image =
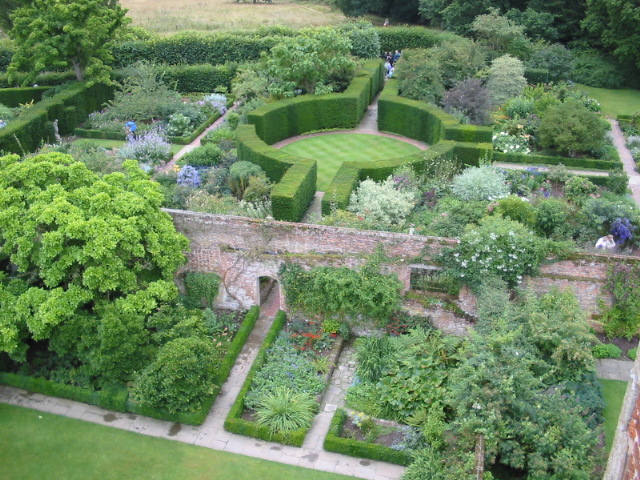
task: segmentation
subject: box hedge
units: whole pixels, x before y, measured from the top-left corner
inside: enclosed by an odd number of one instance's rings
[[[62,72],[43,72],[38,74],[33,81],[33,85],[44,86],[55,86],[67,83],[73,83],[77,81],[75,73],[72,71],[66,71]],[[23,84],[25,78],[27,77],[27,73],[22,73],[18,72],[14,74],[14,78],[12,82],[9,82],[8,76],[6,73],[0,74],[0,88],[6,88],[17,87]]]
[[[310,160],[304,160],[297,163],[289,168],[278,184],[276,184],[271,193],[272,212],[274,217],[280,220],[296,222],[302,219],[309,205],[315,197],[317,178],[317,162]]]
[[[254,422],[241,418],[245,408],[245,398],[250,389],[254,378],[259,369],[263,366],[266,360],[266,353],[278,336],[284,327],[286,320],[286,314],[281,310],[276,316],[271,327],[267,333],[263,342],[241,389],[225,421],[224,426],[225,430],[242,435],[249,436],[267,441],[273,441],[289,445],[298,446],[302,446],[308,429],[299,429],[287,434],[271,434],[269,430],[266,426],[259,426]]]
[[[549,156],[525,154],[509,153],[497,152],[496,150],[493,154],[493,161],[501,163],[524,164],[529,164],[534,165],[538,164],[545,165],[557,165],[562,164],[567,167],[592,170],[600,170],[609,171],[623,168],[621,161],[602,160],[596,159]]]
[[[440,43],[448,35],[438,30],[415,26],[416,27],[398,26],[391,26],[389,27],[379,27],[375,28],[380,40],[381,55],[384,52],[407,49],[424,49],[432,47]]]
[[[343,409],[337,409],[332,419],[327,436],[325,438],[323,446],[325,450],[332,452],[339,453],[354,457],[364,458],[407,466],[411,463],[412,457],[409,453],[384,446],[348,438],[341,437],[344,425],[347,419],[347,412]]]
[[[213,65],[209,64],[199,64],[197,65],[167,65],[162,67],[163,77],[163,81],[180,92],[196,92],[211,93],[222,87],[228,90],[231,90],[231,82],[236,75],[237,69],[236,64]]]
[[[190,412],[181,412],[173,413],[136,402],[130,397],[126,388],[113,387],[97,391],[85,388],[59,383],[45,379],[0,372],[0,383],[33,392],[99,406],[105,409],[142,415],[162,420],[193,425],[203,424],[221,388],[216,385],[213,394],[204,399],[199,408]],[[238,356],[255,325],[259,317],[260,312],[259,307],[255,306],[249,310],[239,328],[224,357],[213,381],[219,385],[223,384],[229,376]]]

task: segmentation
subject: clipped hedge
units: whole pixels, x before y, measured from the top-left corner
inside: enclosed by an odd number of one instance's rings
[[[98,110],[113,94],[113,87],[102,84],[89,85],[85,82],[80,82],[70,86],[54,96],[41,101],[24,111],[4,128],[0,130],[0,151],[11,153],[24,153],[36,150],[44,142],[51,142],[54,138],[53,121],[57,119],[60,135],[73,134],[74,128],[92,112]]]
[[[271,196],[272,212],[275,219],[287,221],[299,221],[304,215],[316,192],[317,174],[317,162],[310,160],[305,160],[297,163],[289,168],[278,184],[272,189]]]
[[[525,68],[524,76],[527,81],[527,83],[535,85],[549,82],[549,73],[548,69],[540,68]]]
[[[49,380],[4,372],[0,372],[0,383],[33,392],[99,406],[106,409],[124,412],[126,408],[128,393],[125,388],[116,388],[97,391],[76,386],[59,383]]]
[[[184,32],[173,35],[146,40],[137,40],[118,43],[113,50],[114,64],[118,69],[142,60],[154,63],[164,63],[172,65],[187,64],[205,64],[220,65],[229,62],[235,62],[242,63],[260,58],[261,52],[269,50],[278,43],[280,37],[274,36],[249,35],[245,32],[217,33],[208,34],[193,32]]]
[[[392,26],[388,27],[376,27],[375,29],[378,34],[380,41],[381,54],[385,52],[390,51],[409,49],[424,49],[432,47],[440,43],[445,38],[449,38],[452,34],[446,34],[440,31],[423,27]]]
[[[323,446],[325,450],[355,457],[364,458],[392,463],[406,466],[410,464],[412,460],[412,456],[408,453],[380,445],[341,437],[344,425],[347,419],[347,412],[343,409],[337,409],[332,419],[328,433],[325,438]]]
[[[415,171],[420,172],[424,170],[426,161],[436,158],[450,158],[454,155],[456,143],[448,141],[443,141],[433,146],[428,150],[408,156],[381,160],[373,162],[347,162],[342,164],[326,191],[321,204],[322,214],[327,215],[331,213],[332,209],[347,209],[351,194],[359,182],[368,178],[378,181],[382,181],[392,174],[395,169],[403,165],[411,165]]]
[[[203,423],[207,416],[220,391],[220,387],[216,385],[214,394],[205,398],[200,407],[196,411],[171,413],[165,410],[152,407],[133,401],[126,388],[117,388],[105,389],[98,391],[80,387],[63,384],[44,379],[8,373],[0,371],[0,383],[42,394],[67,399],[98,406],[110,410],[133,413],[158,419],[192,425],[199,425]],[[260,310],[258,306],[254,306],[247,313],[227,351],[215,376],[212,380],[220,386],[226,381],[242,349],[259,318]]]
[[[266,360],[266,352],[277,338],[284,327],[286,320],[286,316],[283,311],[279,311],[274,320],[257,355],[240,391],[224,423],[224,427],[227,431],[268,441],[273,441],[288,445],[301,447],[303,443],[308,429],[299,429],[287,434],[272,434],[266,426],[260,426],[255,423],[242,418],[245,406],[245,398],[250,389],[254,378],[259,369],[263,366]]]
[[[0,103],[8,107],[13,108],[17,107],[21,104],[26,104],[32,101],[36,102],[40,101],[44,92],[51,87],[25,87],[23,88],[4,88],[0,89]]]
[[[454,116],[447,113],[434,105],[401,97],[398,94],[398,85],[397,80],[389,80],[380,96],[378,104],[378,126],[379,130],[400,135],[429,144],[435,144],[442,140],[450,140],[462,142],[484,143],[491,142],[493,133],[491,127],[468,125],[461,124]]]
[[[221,87],[231,90],[231,82],[236,75],[237,67],[235,64],[216,65],[206,64],[199,64],[197,65],[176,65],[164,66],[162,69],[164,82],[181,92],[197,92],[210,93]]]
[[[534,165],[538,164],[547,165],[557,165],[562,164],[567,167],[571,167],[592,170],[598,170],[609,171],[623,168],[622,162],[618,161],[605,160],[581,158],[576,158],[553,156],[534,155],[528,154],[506,153],[494,151],[493,154],[493,162],[520,164],[529,164]]]
[[[70,82],[77,82],[76,74],[72,71],[66,71],[64,72],[43,72],[38,74],[33,81],[34,85],[45,86],[55,86]],[[0,74],[0,88],[6,88],[17,87],[21,85],[28,74],[17,72],[14,76],[13,82],[10,83],[6,73]]]

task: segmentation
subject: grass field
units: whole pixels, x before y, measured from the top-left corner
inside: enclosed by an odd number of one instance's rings
[[[205,31],[240,30],[253,30],[261,26],[269,26],[284,25],[292,27],[301,27],[339,24],[347,21],[346,17],[338,10],[320,2],[294,2],[283,0],[273,0],[273,3],[254,3],[250,0],[236,3],[232,0],[121,0],[121,5],[129,10],[128,15],[133,19],[133,25],[163,34],[169,34],[184,30]]]
[[[611,449],[612,444],[625,393],[627,388],[628,383],[623,381],[599,379],[602,386],[605,403],[604,415],[605,419],[605,435],[607,451]]]
[[[15,406],[0,404],[0,477],[4,480],[36,480],[45,479],[84,480],[88,479],[113,480],[143,479],[148,480],[198,480],[203,479],[266,480],[346,480],[351,477],[311,470],[213,450],[164,439],[151,437]]]
[[[318,174],[317,187],[319,191],[325,191],[342,163],[346,161],[371,161],[401,157],[420,152],[420,149],[411,144],[391,138],[367,134],[349,134],[335,134],[314,136],[302,139],[283,147],[282,150],[290,154],[316,160],[318,164]]]
[[[640,111],[640,90],[624,89],[617,90],[591,87],[579,84],[575,85],[585,91],[592,97],[600,102],[602,108],[602,112],[606,115],[614,118],[618,115],[623,114],[629,115]]]

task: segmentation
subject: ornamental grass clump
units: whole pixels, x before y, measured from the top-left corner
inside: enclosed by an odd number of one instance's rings
[[[451,189],[453,196],[461,200],[468,201],[494,201],[509,195],[509,187],[506,182],[506,175],[499,170],[490,166],[470,167],[460,174],[454,177]]]
[[[297,393],[287,387],[278,387],[272,392],[266,395],[262,398],[256,411],[257,423],[268,427],[271,433],[288,433],[301,428],[309,428],[318,404],[310,393]]]

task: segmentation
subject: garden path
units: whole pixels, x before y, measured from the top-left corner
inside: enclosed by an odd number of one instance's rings
[[[172,159],[163,166],[157,169],[157,173],[167,173],[171,171],[176,164],[176,161],[197,147],[201,145],[201,140],[205,137],[207,133],[218,128],[225,120],[226,113],[237,108],[238,104],[234,103],[224,114],[208,127],[194,140],[190,144],[186,145],[174,155]]]
[[[151,436],[164,438],[204,447],[317,470],[337,473],[370,480],[399,480],[405,469],[400,466],[378,461],[362,459],[325,451],[322,446],[333,412],[342,401],[355,371],[355,363],[350,358],[350,349],[344,350],[340,357],[340,365],[336,368],[322,404],[322,411],[317,417],[303,447],[299,448],[260,440],[231,433],[224,430],[224,421],[239,392],[278,309],[277,297],[273,296],[262,307],[259,319],[238,358],[227,381],[223,385],[220,393],[202,426],[191,426],[153,419],[148,417],[112,411],[74,401],[46,396],[3,385],[0,385],[0,402],[34,409]]]
[[[635,169],[635,162],[630,152],[626,146],[625,138],[619,126],[618,122],[614,119],[608,119],[612,127],[612,133],[614,145],[618,151],[626,173],[629,177],[629,188],[636,203],[640,205],[640,174]]]

